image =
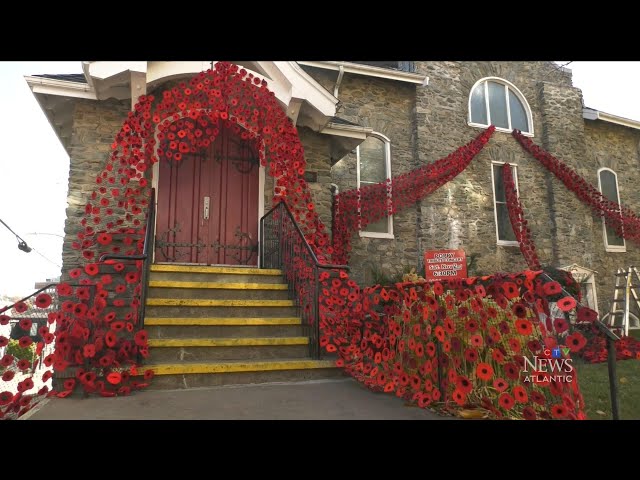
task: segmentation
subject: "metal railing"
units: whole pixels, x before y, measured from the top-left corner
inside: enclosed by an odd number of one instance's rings
[[[156,213],[156,200],[155,189],[152,188],[149,201],[149,207],[142,254],[138,255],[129,255],[107,254],[101,256],[99,261],[104,262],[108,260],[135,261],[142,260],[143,262],[141,277],[141,286],[139,298],[139,315],[136,323],[138,328],[142,328],[145,316],[146,302],[148,291],[149,276],[155,241],[154,232]],[[140,360],[140,354],[138,354],[138,360]]]
[[[615,421],[620,419],[620,408],[619,403],[617,374],[616,365],[616,347],[615,342],[621,339],[600,319],[594,319],[593,324],[599,333],[604,335],[606,339],[608,371],[610,394],[612,413],[612,417]],[[577,297],[561,286],[562,290],[564,294],[573,298],[576,302],[577,306],[583,306]],[[549,281],[555,280],[546,273],[542,273]]]
[[[348,271],[349,267],[345,265],[325,264],[320,263],[285,201],[281,201],[260,219],[260,268],[273,268],[282,270],[288,285],[290,294],[296,301],[297,312],[301,317],[303,326],[310,340],[309,345],[310,356],[315,359],[321,358],[320,337],[320,284],[319,269],[327,270],[331,274],[339,274],[340,270]]]
[[[0,419],[15,419],[20,417],[43,399],[51,389],[53,369],[53,365],[44,361],[46,357],[53,353],[55,345],[53,338],[57,325],[56,316],[49,320],[51,314],[58,312],[60,303],[55,283],[51,283],[12,304],[0,308],[0,337],[4,338],[0,346],[0,357],[3,361],[0,365],[0,391],[4,395],[10,394],[15,396],[7,402],[7,397],[0,405]],[[46,296],[40,294],[48,294],[48,300],[45,304],[37,301]]]

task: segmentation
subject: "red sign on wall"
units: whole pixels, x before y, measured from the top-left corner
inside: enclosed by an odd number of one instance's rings
[[[425,279],[429,281],[449,279],[459,279],[467,277],[467,268],[465,251],[461,249],[455,250],[436,250],[426,251],[424,256],[425,264]]]

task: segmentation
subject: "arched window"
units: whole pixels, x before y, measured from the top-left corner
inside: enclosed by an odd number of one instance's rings
[[[602,168],[598,170],[598,181],[599,189],[603,196],[609,200],[620,204],[620,200],[616,173],[612,170],[607,168]],[[624,238],[617,235],[614,230],[607,226],[603,217],[603,233],[605,246],[605,250],[611,252],[622,252],[626,251],[626,247]]]
[[[367,185],[381,183],[391,178],[390,151],[390,140],[385,136],[379,133],[374,132],[363,142],[356,148],[357,160],[357,187],[360,188]],[[383,238],[393,238],[393,215],[389,216],[378,221],[370,224],[360,231],[360,236]]]
[[[531,111],[526,99],[514,85],[505,80],[493,77],[489,77],[478,81],[471,90],[469,98],[469,124],[473,126],[486,127],[493,124],[499,130],[510,132],[515,128],[526,134],[533,135],[533,129]]]

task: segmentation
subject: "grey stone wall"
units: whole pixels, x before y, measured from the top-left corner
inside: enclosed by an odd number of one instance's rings
[[[299,137],[303,146],[306,162],[306,172],[311,175],[307,177],[307,181],[315,206],[316,211],[320,218],[327,228],[329,235],[331,231],[331,219],[332,197],[330,186],[331,178],[329,136],[315,132],[308,128],[301,128],[299,131]],[[316,181],[309,181],[312,175]]]
[[[590,178],[590,167],[585,160],[586,148],[584,134],[584,120],[582,114],[582,92],[577,88],[555,85],[545,82],[538,82],[538,94],[543,122],[541,137],[537,142],[543,148],[574,169],[583,177]],[[545,185],[551,214],[553,247],[553,264],[561,266],[576,262],[592,269],[594,247],[590,233],[593,219],[589,209],[557,179],[549,174]]]
[[[72,134],[69,150],[70,163],[69,182],[65,226],[65,236],[62,257],[63,261],[62,280],[68,280],[68,271],[80,263],[81,251],[72,249],[71,244],[77,240],[77,234],[82,228],[80,222],[84,215],[85,204],[89,201],[91,193],[96,189],[96,177],[105,167],[111,151],[111,146],[130,108],[130,100],[120,101],[111,99],[105,101],[77,100],[74,107]]]
[[[338,95],[340,106],[337,116],[362,126],[370,127],[376,132],[383,134],[391,140],[391,167],[392,177],[412,170],[416,165],[413,153],[412,132],[412,120],[415,97],[415,85],[352,74],[345,74],[341,83]],[[400,274],[405,270],[415,266],[418,253],[416,231],[416,209],[409,208],[395,215],[393,219],[394,239],[388,239],[361,237],[356,233],[353,238],[350,264],[356,280],[366,283],[371,283],[374,270],[381,269],[391,275]],[[332,182],[338,185],[341,191],[357,188],[355,151],[344,157],[331,168]],[[332,92],[336,77],[335,73],[308,67],[307,72],[326,88]]]
[[[491,175],[492,162],[507,162],[516,165],[520,195],[540,259],[543,264],[553,263],[552,222],[548,197],[544,188],[547,176],[546,170],[524,151],[509,133],[496,131],[489,143],[464,172],[418,204],[418,229],[419,251],[447,248],[464,248],[468,258],[475,259],[469,275],[490,274],[502,271],[517,271],[527,267],[517,246],[497,246]],[[532,110],[534,139],[538,144],[543,125],[542,107],[538,97],[538,79],[543,78],[557,82],[558,88],[571,88],[570,79],[547,62],[416,62],[418,71],[429,76],[429,86],[418,87],[415,112],[416,124],[417,155],[420,164],[429,163],[444,157],[479,134],[482,130],[468,125],[468,97],[475,83],[485,77],[499,77],[511,82],[522,92]]]
[[[597,172],[599,168],[609,168],[617,173],[620,199],[622,204],[632,209],[637,213],[640,212],[640,189],[638,189],[638,173],[640,166],[640,131],[600,121],[585,121],[584,128],[586,145],[585,168],[584,177],[597,187],[598,183]],[[592,215],[591,229],[592,237],[592,268],[598,272],[595,276],[599,308],[601,315],[609,311],[615,283],[614,273],[619,268],[627,268],[632,265],[640,267],[640,246],[632,241],[626,240],[626,252],[605,252],[602,221],[598,218]]]

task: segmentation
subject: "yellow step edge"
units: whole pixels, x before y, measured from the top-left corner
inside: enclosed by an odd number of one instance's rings
[[[271,318],[267,317],[259,318],[235,318],[231,317],[207,318],[173,318],[145,317],[144,326],[260,326],[265,325],[269,326],[274,325],[301,325],[301,318],[287,317]]]
[[[309,345],[309,337],[263,337],[249,338],[242,337],[238,338],[208,338],[186,339],[148,339],[149,347],[218,347],[265,346]]]
[[[266,371],[299,370],[326,368],[337,368],[334,360],[280,360],[282,361],[240,362],[195,363],[144,365],[138,370],[141,372],[151,370],[157,375],[203,374],[212,373],[228,373],[243,372]]]
[[[197,289],[221,289],[254,290],[287,290],[288,288],[287,284],[251,283],[227,283],[205,282],[171,281],[149,281],[149,287],[162,288],[174,288]]]
[[[285,307],[290,307],[294,306],[294,300],[250,300],[230,299],[216,300],[208,299],[177,299],[155,298],[148,298],[146,302],[146,306],[174,306],[197,307]]]
[[[155,264],[151,265],[151,272],[185,272],[190,273],[235,274],[264,275],[282,275],[282,271],[278,269],[266,269],[246,267],[228,267],[188,265],[164,265]]]

